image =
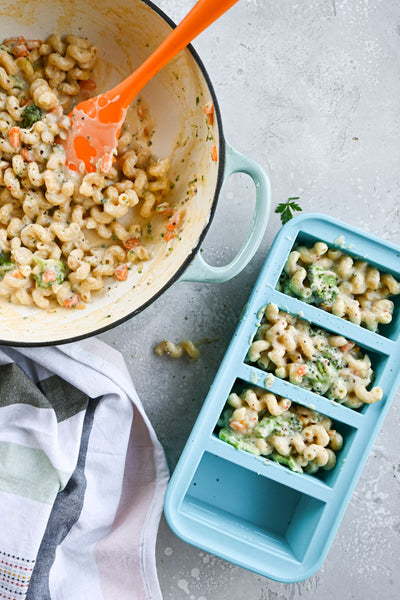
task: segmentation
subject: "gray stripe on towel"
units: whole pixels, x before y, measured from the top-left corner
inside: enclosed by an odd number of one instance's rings
[[[71,384],[62,379],[56,375],[54,375],[46,379],[39,381],[37,385],[49,401],[56,414],[57,421],[60,422],[65,420],[86,409],[88,401],[88,396]]]
[[[54,410],[58,422],[63,421],[78,413],[86,408],[88,400],[87,395],[59,377],[55,375],[41,381],[36,385],[20,366],[15,363],[10,363],[0,366],[0,408],[15,404],[26,404],[43,409],[50,409]]]
[[[51,408],[48,400],[24,371],[15,363],[9,363],[0,366],[0,408],[14,404],[26,404],[40,408]]]
[[[31,579],[26,600],[51,600],[49,585],[49,573],[55,558],[56,548],[65,538],[74,524],[78,521],[82,509],[86,486],[85,465],[89,438],[93,423],[95,410],[99,399],[90,399],[84,420],[78,461],[76,468],[64,490],[57,495],[38,554],[36,562]]]

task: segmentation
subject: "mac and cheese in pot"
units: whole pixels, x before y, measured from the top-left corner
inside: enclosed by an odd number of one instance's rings
[[[125,281],[130,271],[151,257],[143,234],[150,231],[154,223],[163,223],[162,243],[167,243],[178,236],[184,222],[185,210],[170,204],[168,193],[171,185],[168,176],[170,162],[167,156],[157,161],[152,155],[152,138],[154,131],[149,110],[144,101],[139,99],[132,108],[120,136],[116,156],[105,155],[92,173],[73,173],[66,166],[66,158],[61,142],[67,137],[70,124],[69,112],[79,100],[94,93],[97,85],[91,77],[97,58],[97,49],[89,40],[72,35],[61,37],[53,33],[46,41],[16,37],[5,39],[0,47],[0,296],[14,303],[47,309],[59,305],[65,308],[82,308],[112,280]]]

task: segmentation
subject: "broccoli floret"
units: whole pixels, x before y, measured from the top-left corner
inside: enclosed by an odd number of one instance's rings
[[[312,390],[317,393],[323,395],[327,392],[337,378],[338,373],[334,366],[331,363],[329,359],[319,356],[315,362],[309,360],[307,363],[308,370],[303,381],[305,384],[309,383]]]
[[[29,128],[33,126],[33,124],[41,119],[43,115],[43,112],[37,105],[33,104],[26,107],[22,113],[22,117],[23,119],[22,124],[23,128]]]
[[[223,441],[228,443],[237,449],[246,451],[256,455],[260,455],[260,451],[255,444],[255,443],[238,434],[235,433],[230,430],[224,428],[219,431],[219,439]]]
[[[12,79],[14,79],[14,83],[13,87],[17,89],[21,90],[25,89],[26,85],[23,79],[17,75]]]
[[[0,249],[0,280],[3,279],[4,275],[9,271],[13,270],[15,266],[13,262],[11,260],[11,255],[9,252],[5,252]]]
[[[291,435],[296,432],[300,432],[302,429],[302,424],[296,415],[292,414],[280,415],[275,417],[271,416],[267,416],[262,419],[258,425],[254,428],[254,432],[258,437],[267,438],[273,433],[280,435]]]
[[[327,305],[332,305],[334,302],[339,292],[337,284],[337,277],[335,273],[324,268],[318,265],[311,265],[308,270],[307,276],[310,283],[311,290],[316,303],[323,303]]]
[[[322,356],[330,361],[330,362],[335,369],[341,369],[346,366],[346,362],[343,353],[339,348],[333,347],[327,344],[320,350]]]
[[[34,275],[36,282],[37,287],[45,288],[49,288],[55,283],[59,284],[63,283],[66,273],[66,269],[65,265],[62,261],[53,259],[42,259],[36,256],[32,257],[39,266],[40,266],[41,270],[39,274]]]
[[[9,252],[4,252],[4,251],[0,249],[0,266],[7,265],[5,264],[11,263],[11,253]]]
[[[268,457],[275,461],[288,467],[294,472],[303,473],[303,469],[301,467],[292,456],[284,456],[275,451]]]

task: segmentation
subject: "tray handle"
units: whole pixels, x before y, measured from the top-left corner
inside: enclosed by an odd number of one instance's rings
[[[268,176],[262,167],[255,161],[245,156],[227,144],[226,147],[224,183],[230,175],[240,172],[248,174],[253,179],[256,190],[256,198],[253,216],[247,238],[233,260],[226,266],[215,266],[209,265],[198,252],[194,259],[178,281],[184,281],[210,283],[222,283],[229,280],[239,274],[246,266],[252,258],[260,245],[268,223],[271,203],[271,188]]]

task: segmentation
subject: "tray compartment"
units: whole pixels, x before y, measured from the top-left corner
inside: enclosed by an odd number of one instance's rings
[[[377,333],[372,332],[351,322],[326,312],[315,306],[307,304],[296,298],[287,295],[274,289],[273,292],[268,294],[269,302],[274,302],[284,311],[295,315],[302,319],[307,321],[318,327],[322,328],[338,335],[342,335],[348,338],[367,349],[371,349],[382,354],[389,354],[394,350],[395,342]],[[259,322],[265,309],[265,299],[263,299],[264,304],[259,311]]]
[[[245,457],[247,465],[249,461],[248,457],[254,460],[254,469],[262,475],[268,475],[275,466],[278,470],[279,477],[279,470],[283,470],[295,478],[304,478],[308,480],[322,482],[328,486],[333,487],[344,466],[357,432],[357,428],[343,421],[332,415],[328,415],[309,403],[305,403],[293,400],[296,404],[305,406],[320,413],[325,416],[329,416],[332,421],[332,428],[342,435],[343,441],[343,445],[341,449],[335,452],[336,456],[336,464],[334,468],[329,470],[325,470],[321,468],[314,474],[292,472],[289,468],[274,461],[267,456],[262,455],[258,456],[244,450],[238,449],[223,440],[220,440],[219,435],[220,427],[216,423],[213,436],[219,443],[212,449],[216,453],[221,453],[221,443],[227,446],[233,450],[230,454],[230,458],[237,461]],[[245,388],[248,382],[241,380],[236,380],[235,384],[229,392],[227,398],[232,391]],[[311,487],[307,488],[310,492],[317,493],[310,483]],[[259,387],[252,384],[250,385],[253,387]],[[227,456],[225,448],[225,457]]]
[[[213,453],[205,452],[192,479],[180,509],[181,513],[189,515],[193,519],[202,521],[208,528],[217,530],[221,533],[236,538],[257,549],[264,548],[281,554],[296,561],[301,561],[313,536],[314,531],[321,516],[325,503],[294,488],[290,488],[277,481],[262,476],[234,462],[228,462]],[[308,522],[306,527],[301,523]]]
[[[374,374],[374,379],[367,389],[370,389],[375,386],[381,386],[381,380],[386,370],[386,366],[389,360],[386,352],[379,352],[378,348],[382,349],[382,345],[379,345],[376,340],[377,335],[363,330],[361,336],[354,336],[359,339],[354,339],[346,333],[348,323],[344,323],[345,327],[341,327],[339,331],[331,328],[331,323],[321,325],[313,320],[309,320],[306,315],[293,309],[293,303],[291,309],[286,304],[286,300],[287,296],[276,291],[271,300],[281,310],[311,324],[311,326],[320,328],[326,332],[333,335],[342,335],[350,341],[354,341],[361,349],[364,354],[368,354]],[[265,303],[257,314],[257,324],[249,341],[248,350],[257,333],[260,324],[267,305]],[[357,409],[353,409],[342,405],[346,410],[356,410],[364,414],[369,410],[371,406],[379,405],[384,406],[386,397],[384,393],[384,397],[373,405],[367,404]],[[256,363],[251,362],[246,352],[245,359],[245,364],[266,374],[271,373],[274,377],[274,381],[281,379],[272,372],[264,370]],[[370,336],[365,336],[365,332],[371,334],[375,340],[375,344],[371,342],[368,346],[375,346],[374,351],[370,347],[366,347],[360,340],[368,340]],[[393,344],[381,338],[383,341],[385,350],[388,351],[396,349]],[[309,390],[310,396],[317,397],[322,397],[336,404],[341,404]],[[300,385],[296,385],[285,379],[282,379],[283,382],[298,389],[304,389]],[[317,309],[320,314],[324,312]]]
[[[283,468],[282,466],[266,457],[258,457],[242,450],[238,450],[229,444],[221,440],[213,433],[207,441],[205,445],[206,451],[216,456],[225,461],[241,467],[246,470],[254,472],[259,477],[264,477],[277,482],[288,488],[293,489],[319,499],[325,502],[331,496],[332,492],[331,488],[319,479],[311,475],[295,473],[289,469]]]
[[[310,247],[319,241],[325,242],[329,247],[343,251],[355,260],[365,261],[370,265],[375,267],[383,274],[391,274],[395,279],[400,280],[400,258],[397,248],[382,247],[382,241],[366,239],[358,234],[341,228],[323,227],[320,235],[316,236],[314,232],[310,233],[307,226],[299,229],[290,248],[286,248],[285,258],[281,264],[281,269],[274,287],[277,287],[285,265],[291,251],[297,246],[304,245]],[[397,340],[400,334],[400,294],[389,298],[394,304],[393,316],[391,323],[379,325],[377,334],[390,339]],[[331,314],[315,305],[311,305],[325,314]],[[348,319],[336,317],[349,323]],[[356,325],[355,327],[367,328]],[[306,303],[298,299],[302,304]]]

